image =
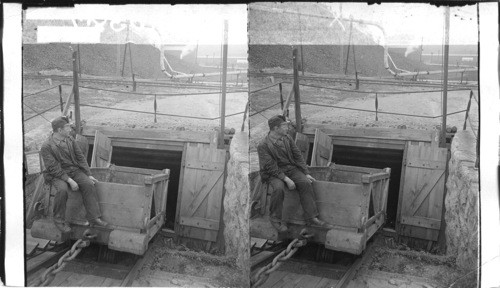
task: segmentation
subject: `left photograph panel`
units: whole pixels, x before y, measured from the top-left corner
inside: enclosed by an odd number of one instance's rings
[[[248,176],[249,171],[248,138],[247,25],[246,5],[78,5],[73,8],[29,8],[23,11],[22,50],[22,89],[24,157],[25,255],[26,286],[88,286],[249,287]]]

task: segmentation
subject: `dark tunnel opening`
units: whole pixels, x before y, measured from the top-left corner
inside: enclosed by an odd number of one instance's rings
[[[182,156],[182,151],[152,150],[154,149],[142,149],[125,147],[113,146],[113,150],[111,163],[120,166],[160,170],[166,169],[170,169],[170,176],[168,186],[168,191],[166,212],[165,227],[169,229],[174,229],[177,204]],[[92,155],[93,145],[89,145],[89,164]]]
[[[333,151],[332,162],[337,164],[382,169],[387,167],[391,168],[387,205],[387,217],[385,226],[389,228],[395,229],[396,218],[397,214],[399,193],[403,154],[404,150],[376,148],[360,147],[335,145]]]

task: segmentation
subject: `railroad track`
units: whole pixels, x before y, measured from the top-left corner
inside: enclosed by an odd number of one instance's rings
[[[144,264],[152,255],[147,252],[142,258],[136,255],[109,250],[107,247],[93,245],[84,249],[81,254],[74,259],[68,262],[66,266],[61,270],[49,284],[52,287],[74,287],[78,286],[93,287],[104,287],[131,286],[132,282],[137,276],[140,269]],[[33,286],[45,271],[49,267],[57,263],[61,256],[71,248],[67,246],[57,251],[51,251],[43,252],[27,260],[26,286]],[[96,258],[96,248],[99,256]],[[114,263],[110,263],[112,258]]]
[[[430,81],[414,81],[398,80],[378,78],[364,77],[358,77],[361,86],[363,84],[386,85],[413,86],[420,87],[442,87],[442,84],[438,83],[433,83]],[[347,78],[319,76],[299,76],[299,80],[313,81],[324,82],[349,84],[354,85],[356,80],[353,78]],[[284,73],[256,73],[255,72],[247,74],[251,77],[272,77],[282,79],[293,79],[293,75]],[[447,86],[458,88],[456,87],[476,89],[479,87],[477,85],[469,84],[462,84],[458,83],[456,84],[450,84]]]
[[[135,80],[136,87],[137,86],[164,87],[183,88],[203,89],[212,90],[220,90],[220,85],[206,84],[197,84],[182,82],[169,82],[163,81],[141,80]],[[134,82],[135,81],[122,79],[104,78],[79,78],[79,83],[109,84],[108,85],[112,84],[116,85],[133,86]],[[41,80],[46,79],[50,79],[62,82],[73,82],[73,76],[51,75],[41,75],[25,74],[22,79]],[[241,85],[235,86],[228,82],[228,87],[232,87],[234,88],[241,87]]]
[[[371,243],[369,243],[364,253],[358,256],[350,254],[332,251],[324,248],[324,246],[318,245],[302,247],[302,251],[282,264],[276,271],[272,272],[267,280],[259,287],[264,288],[291,287],[305,287],[316,288],[329,287],[342,288],[347,287],[349,283],[354,277],[364,263],[372,257],[373,251]],[[274,249],[272,252],[267,250],[253,255],[251,260],[252,270],[252,277],[262,267],[273,260],[275,256],[285,249],[282,244],[279,249]],[[267,258],[263,257],[263,252],[270,252],[265,254]]]

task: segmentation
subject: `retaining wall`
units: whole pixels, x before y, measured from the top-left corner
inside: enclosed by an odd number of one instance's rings
[[[448,255],[456,257],[456,265],[465,269],[477,269],[478,247],[478,241],[479,183],[478,170],[474,168],[476,157],[476,138],[471,130],[463,130],[456,133],[453,139],[451,147],[451,157],[449,161],[449,173],[446,185],[447,191],[445,200],[446,242]]]
[[[248,177],[250,167],[249,163],[248,142],[248,132],[237,132],[232,139],[230,147],[230,157],[227,168],[227,177],[225,185],[226,190],[224,200],[224,237],[225,241],[226,255],[231,257],[235,257],[237,266],[245,272],[245,279],[249,279],[250,256],[249,217],[249,181]]]

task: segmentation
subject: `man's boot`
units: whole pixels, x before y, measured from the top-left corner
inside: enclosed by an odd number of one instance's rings
[[[288,229],[288,227],[279,219],[271,217],[270,220],[271,223],[274,228],[280,233],[286,232]]]
[[[314,217],[308,221],[310,226],[318,226],[329,229],[333,229],[334,227],[334,226],[316,217]]]
[[[64,219],[54,218],[54,223],[55,225],[60,231],[64,233],[68,233],[71,232],[71,229],[69,225]]]
[[[90,221],[93,225],[101,226],[105,227],[109,224],[108,223],[104,221],[98,217],[99,218],[96,218]]]

